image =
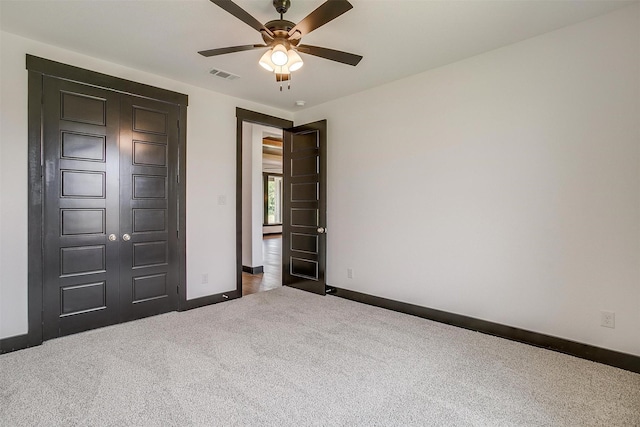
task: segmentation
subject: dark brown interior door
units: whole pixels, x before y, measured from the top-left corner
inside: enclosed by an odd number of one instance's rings
[[[177,289],[179,272],[177,222],[177,181],[178,107],[172,104],[140,98],[45,76],[43,91],[43,163],[44,202],[43,221],[44,242],[43,255],[44,269],[43,288],[44,340],[56,337],[177,309],[178,301]]]
[[[284,130],[283,165],[284,194],[283,201],[283,241],[282,246],[283,284],[304,290],[324,295],[326,291],[325,275],[326,263],[326,120],[316,122]]]
[[[119,234],[119,193],[118,178],[119,160],[118,139],[120,102],[117,94],[104,90],[52,78],[44,77],[43,125],[43,171],[45,212],[43,216],[44,250],[44,281],[43,285],[44,323],[43,338],[47,339],[119,322],[119,249],[118,242],[109,240],[109,234],[114,238]]]
[[[124,95],[121,104],[120,157],[120,296],[123,320],[135,319],[177,309],[178,301],[177,285],[178,281],[177,226],[177,150],[179,109],[176,105]]]

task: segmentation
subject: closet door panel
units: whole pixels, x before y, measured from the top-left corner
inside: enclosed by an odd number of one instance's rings
[[[134,319],[177,309],[178,299],[177,288],[178,284],[177,187],[177,176],[178,106],[142,98],[123,96],[121,101],[120,162],[120,221],[122,233],[128,235],[128,240],[121,241],[120,258],[120,294],[121,308],[124,319]]]
[[[119,161],[118,134],[120,115],[119,95],[109,91],[44,76],[43,87],[43,163],[44,199],[43,232],[44,249],[43,253],[44,269],[43,293],[44,339],[51,338],[119,322],[119,243],[108,239],[110,234],[117,236],[119,232]]]

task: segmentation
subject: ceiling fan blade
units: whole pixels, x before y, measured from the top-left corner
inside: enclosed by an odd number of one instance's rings
[[[296,48],[299,52],[308,54],[316,56],[338,62],[350,65],[355,66],[362,60],[363,56],[332,49],[308,45],[300,45]]]
[[[222,48],[213,49],[201,51],[197,52],[203,56],[208,57],[220,55],[237,52],[250,50],[267,47],[266,45],[245,45],[241,46],[238,46]]]
[[[343,14],[354,7],[346,0],[328,0],[312,12],[288,32],[289,36],[295,38],[300,38]]]
[[[248,25],[260,32],[264,31],[272,37],[274,37],[273,33],[255,18],[239,6],[230,0],[209,0]]]

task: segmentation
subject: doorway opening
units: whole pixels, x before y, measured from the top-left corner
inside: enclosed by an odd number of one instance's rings
[[[264,125],[244,122],[242,126],[243,140],[242,150],[243,154],[242,171],[243,175],[242,188],[243,207],[242,242],[242,296],[281,287],[282,283],[282,240],[283,166],[283,133],[282,129]]]
[[[236,249],[237,259],[237,292],[243,296],[276,288],[282,286],[282,198],[284,190],[282,176],[283,130],[294,126],[291,121],[242,109],[236,108],[237,124],[237,221],[236,225],[237,235]]]
[[[237,108],[236,145],[237,149],[236,180],[236,242],[237,294],[243,295],[243,271],[254,275],[262,273],[264,278],[264,263],[253,262],[262,256],[261,246],[265,245],[264,239],[265,215],[276,221],[277,215],[275,204],[270,212],[269,203],[263,199],[269,196],[268,187],[272,187],[275,198],[279,182],[275,174],[272,179],[262,174],[262,153],[265,137],[265,128],[274,128],[282,133],[282,203],[281,207],[282,235],[280,246],[281,277],[280,284],[323,295],[335,291],[325,282],[326,260],[326,190],[327,186],[326,173],[327,121],[323,120],[294,127],[293,122],[275,117]],[[245,181],[255,188],[262,187],[263,192],[243,191]],[[243,164],[250,164],[251,168],[244,168]],[[266,224],[270,227],[278,224]]]

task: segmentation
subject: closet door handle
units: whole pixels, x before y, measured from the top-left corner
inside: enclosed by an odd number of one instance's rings
[[[122,238],[125,241],[129,241],[131,238],[132,237],[128,234],[124,234]]]
[[[111,241],[115,241],[117,240],[117,236],[115,234],[111,234],[108,236],[108,240]]]

